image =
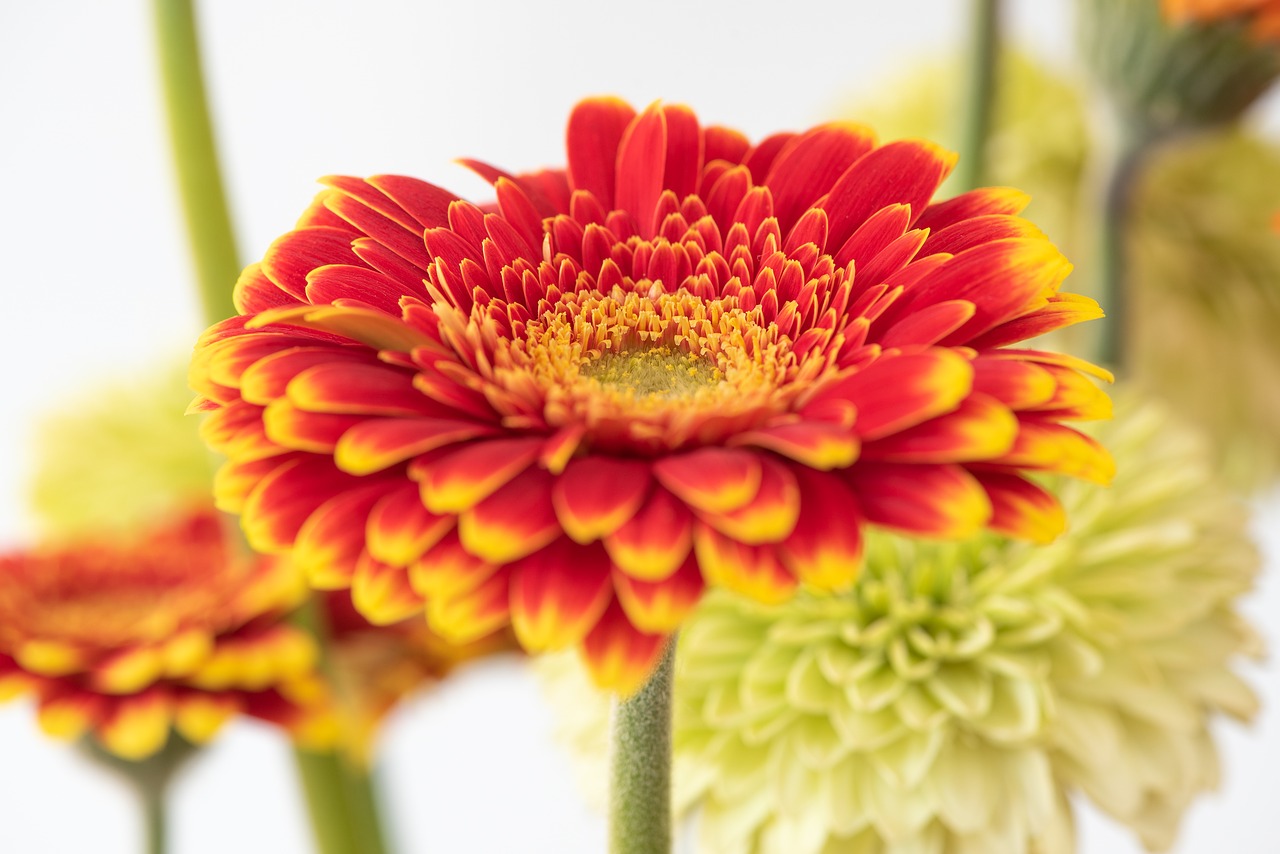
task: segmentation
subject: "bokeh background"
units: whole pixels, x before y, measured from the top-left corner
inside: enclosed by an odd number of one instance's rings
[[[691,104],[706,122],[735,125],[753,138],[842,116],[860,99],[883,100],[904,71],[961,49],[966,4],[952,0],[733,2],[417,2],[310,0],[208,0],[199,8],[206,74],[243,261],[255,260],[299,215],[323,174],[403,173],[443,185],[466,197],[485,198],[486,186],[452,160],[469,155],[518,171],[563,163],[562,127],[571,105],[585,94],[614,92],[641,106],[657,98]],[[140,0],[4,3],[0,3],[0,225],[5,261],[0,280],[0,547],[19,545],[33,534],[23,503],[36,415],[99,382],[150,374],[157,365],[182,359],[201,327],[164,130],[148,4]],[[553,719],[531,674],[514,661],[481,664],[400,708],[383,733],[381,773],[393,835],[401,852],[596,852],[604,850],[604,821],[581,805],[569,762],[552,741]],[[0,706],[0,852],[130,854],[140,849],[141,835],[129,793],[65,747],[40,737],[28,703]],[[285,743],[264,726],[234,723],[176,784],[172,809],[174,854],[308,852],[308,831]],[[1178,854],[1273,854],[1280,849],[1280,675],[1272,662],[1248,669],[1265,709],[1253,728],[1222,727],[1225,787],[1190,810]],[[1073,62],[1072,0],[1008,0],[1010,35],[1049,65],[1068,70]],[[1280,646],[1280,493],[1257,498],[1254,523],[1270,564],[1246,610],[1276,651]],[[1141,850],[1124,831],[1083,810],[1081,850],[1087,854],[1127,854]],[[1265,128],[1280,129],[1280,105],[1274,96],[1255,119]],[[940,77],[938,87],[958,90],[959,80]]]

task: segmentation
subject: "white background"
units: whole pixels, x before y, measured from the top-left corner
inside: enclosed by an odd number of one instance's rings
[[[753,137],[827,120],[855,94],[876,94],[916,59],[958,47],[964,30],[957,0],[897,0],[893,2],[654,2],[624,6],[595,2],[487,3],[222,1],[202,4],[205,61],[243,257],[252,260],[299,215],[323,174],[413,174],[478,199],[485,187],[451,160],[472,155],[515,171],[563,163],[561,127],[571,105],[584,94],[613,92],[641,106],[657,98],[691,104],[705,121],[737,126]],[[0,233],[5,257],[0,294],[0,545],[17,544],[29,533],[21,499],[32,415],[97,379],[138,371],[187,351],[199,326],[160,112],[146,2],[4,2],[0,7]],[[568,764],[550,741],[552,719],[529,675],[516,665],[499,663],[470,672],[404,707],[387,728],[383,772],[401,852],[602,852],[604,822],[579,805]],[[28,705],[0,707],[0,852],[130,854],[140,849],[139,827],[125,791],[37,733]],[[175,787],[174,854],[306,852],[307,830],[284,748],[271,731],[248,723],[233,725]],[[1251,731],[1223,727],[1226,787],[1191,810],[1178,853],[1273,854],[1279,850],[1280,684],[1274,664],[1252,671],[1267,708]],[[1039,55],[1057,63],[1069,62],[1072,35],[1067,0],[1014,0],[1012,30]],[[1280,538],[1269,532],[1271,575],[1247,606],[1278,649]],[[1081,849],[1092,854],[1136,852],[1127,834],[1085,811]],[[1280,501],[1272,500],[1261,515],[1280,520]]]

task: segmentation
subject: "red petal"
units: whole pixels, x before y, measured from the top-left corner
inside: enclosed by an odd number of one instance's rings
[[[268,249],[260,266],[262,273],[283,291],[301,302],[306,302],[307,275],[314,269],[331,264],[360,264],[351,247],[352,234],[348,231],[335,228],[313,227],[297,229],[278,238]]]
[[[630,623],[620,605],[612,602],[583,642],[582,650],[585,663],[595,684],[602,689],[612,691],[624,697],[633,694],[643,686],[655,668],[664,651],[667,640],[665,635],[644,633]]]
[[[375,175],[367,178],[368,183],[379,190],[411,216],[420,227],[419,231],[446,224],[448,205],[458,197],[448,191],[418,179],[396,175]]]
[[[442,595],[427,599],[427,624],[446,642],[457,645],[471,644],[510,623],[510,573],[504,568],[485,579],[475,587],[446,596]]]
[[[956,156],[930,143],[914,140],[901,140],[889,143],[866,154],[846,170],[831,190],[827,201],[823,206],[829,215],[830,227],[829,245],[842,245],[854,231],[874,213],[890,204],[908,204],[917,218],[924,211],[929,200],[956,163]]]
[[[598,621],[610,602],[611,594],[609,561],[600,547],[581,547],[564,538],[549,547],[528,556],[512,567],[510,596],[512,625],[522,646],[532,652],[560,649],[580,642]]]
[[[581,101],[573,110],[568,120],[567,135],[568,171],[570,187],[575,190],[586,190],[593,194],[606,209],[613,209],[618,148],[624,134],[636,114],[633,107],[616,98],[597,98]]]
[[[654,463],[653,472],[662,484],[688,504],[698,509],[721,513],[731,511],[743,506],[755,496],[760,486],[761,470],[759,455],[745,450],[711,447],[706,447],[687,453],[663,458]]]
[[[308,347],[294,347],[282,350],[274,347],[245,368],[239,378],[240,391],[244,400],[262,405],[266,405],[284,396],[289,382],[300,373],[314,366],[341,362],[377,366],[376,356],[368,350],[353,348],[312,346]]]
[[[481,560],[464,549],[456,532],[449,532],[434,546],[427,551],[409,567],[409,579],[415,591],[429,602],[438,599],[450,599],[455,598],[482,585],[498,572],[498,567]]]
[[[861,516],[857,500],[849,486],[838,476],[799,469],[796,473],[801,495],[801,511],[795,529],[779,550],[784,563],[800,582],[825,590],[841,590],[849,588],[858,574],[862,558]]]
[[[619,143],[617,161],[616,207],[631,214],[638,223],[641,237],[651,237],[657,226],[653,218],[658,199],[663,189],[663,171],[665,167],[667,147],[667,131],[665,117],[658,104],[649,107],[628,126]]]
[[[366,555],[358,562],[352,584],[351,593],[353,604],[363,617],[373,624],[383,626],[399,622],[417,614],[422,610],[424,599],[411,587],[407,573],[404,569],[389,566]]]
[[[301,410],[286,400],[277,400],[270,404],[261,415],[263,431],[268,438],[277,445],[294,450],[323,454],[331,454],[342,436],[350,429],[367,421],[366,416],[360,415],[312,413]],[[228,452],[229,456],[243,459],[243,455]],[[364,474],[369,472],[351,471],[355,474]]]
[[[973,362],[974,372],[973,392],[993,396],[1014,411],[1038,407],[1053,398],[1056,388],[1054,376],[1048,369],[1031,363],[999,358],[992,358],[982,355]]]
[[[883,357],[822,393],[817,397],[839,397],[849,401],[858,409],[854,430],[865,442],[884,437],[955,409],[969,392],[972,381],[972,366],[965,358],[949,350],[935,349],[922,352]]]
[[[1017,215],[1030,203],[1030,196],[1017,189],[1000,187],[976,189],[928,206],[915,223],[918,228],[927,228],[936,232],[963,220],[991,214]]]
[[[790,598],[798,581],[779,560],[776,546],[752,546],[724,536],[705,524],[697,523],[694,527],[694,546],[699,568],[709,584],[725,588],[765,603],[780,603]]]
[[[816,127],[791,140],[779,153],[763,182],[773,192],[775,212],[783,232],[788,231],[804,211],[830,190],[842,173],[875,146],[875,135],[867,128],[851,124],[829,124]]]
[[[779,462],[761,457],[762,477],[759,490],[755,498],[742,507],[725,514],[699,513],[702,520],[727,536],[750,545],[779,542],[788,536],[795,527],[800,509],[799,493],[795,477],[789,468]]]
[[[507,483],[524,470],[536,459],[541,449],[542,440],[538,438],[515,438],[478,442],[433,461],[420,476],[423,502],[430,511],[437,514],[456,513],[469,509]]]
[[[564,531],[575,541],[585,544],[612,534],[633,518],[649,493],[652,480],[648,464],[641,461],[594,456],[573,459],[556,481],[552,497],[556,512]]]
[[[1105,315],[1099,304],[1090,298],[1070,293],[1058,293],[1049,297],[1048,305],[1031,313],[1003,323],[972,339],[968,344],[976,349],[984,349],[1033,338],[1078,323],[1101,318]]]
[[[701,597],[704,585],[696,560],[690,557],[671,577],[659,582],[642,581],[622,571],[614,571],[612,578],[617,597],[631,623],[642,631],[657,634],[673,633],[679,630]]]
[[[267,552],[281,551],[292,547],[301,526],[318,507],[335,495],[362,484],[360,480],[337,470],[328,459],[311,457],[291,461],[277,467],[263,478],[247,497],[242,512],[242,525],[249,543],[255,550]]]
[[[378,560],[393,566],[407,566],[441,541],[445,535],[454,529],[456,518],[450,515],[440,516],[431,513],[422,505],[418,487],[410,482],[400,486],[380,500],[369,513],[365,533],[369,553]]]
[[[414,387],[412,374],[394,368],[341,362],[327,362],[304,370],[291,380],[286,389],[286,395],[293,404],[307,411],[351,414],[408,416],[437,414],[439,407]]]
[[[426,294],[425,287],[406,292],[403,285],[378,272],[366,268],[349,265],[329,265],[312,271],[307,278],[306,294],[309,302],[316,305],[331,303],[339,299],[357,299],[398,319],[401,315],[399,300],[407,293],[424,298]]]
[[[1023,418],[1013,449],[1009,453],[990,461],[997,464],[1054,472],[1080,478],[1104,485],[1109,484],[1115,474],[1115,462],[1107,451],[1096,440],[1064,425]]]
[[[861,463],[850,470],[850,482],[866,516],[870,522],[921,536],[958,539],[975,535],[990,521],[992,508],[985,491],[973,475],[958,465],[926,465],[875,463]]]
[[[560,535],[561,529],[552,505],[551,494],[553,476],[540,468],[529,468],[469,509],[462,511],[458,523],[458,533],[464,548],[486,562],[504,564],[520,559],[548,545]]]
[[[614,563],[629,574],[644,580],[657,581],[667,578],[684,562],[692,545],[692,515],[686,506],[664,489],[658,488],[653,490],[646,502],[627,523],[604,539],[604,545]]]
[[[975,315],[976,309],[973,303],[967,300],[960,299],[944,301],[907,314],[899,321],[887,329],[880,337],[881,347],[932,346],[958,330]]]
[[[667,130],[667,147],[663,186],[673,191],[680,200],[697,191],[699,179],[701,175],[704,155],[702,134],[695,114],[687,107],[680,105],[669,105],[662,108]]]
[[[349,586],[356,569],[356,562],[365,546],[365,526],[371,510],[385,496],[391,485],[377,484],[336,495],[319,506],[307,519],[299,530],[292,556],[295,563],[306,573],[310,585],[321,589],[341,589]]]
[[[814,469],[827,470],[849,466],[858,458],[860,445],[858,437],[847,427],[823,421],[803,421],[744,432],[734,437],[731,442],[736,445],[749,445],[768,449]]]
[[[993,511],[990,527],[994,530],[1012,537],[1023,538],[1039,543],[1050,543],[1065,531],[1067,523],[1066,514],[1056,498],[1045,490],[1021,477],[1007,473],[978,471],[974,473],[986,491],[992,505]]]
[[[1003,215],[986,215],[965,220],[938,231],[931,233],[922,250],[925,255],[944,253],[955,255],[981,244],[1009,238],[1044,238],[1043,233],[1030,222],[1019,217]]]
[[[433,418],[366,419],[347,430],[336,444],[334,461],[339,468],[351,474],[362,475],[377,472],[424,453],[464,441],[499,434],[499,430],[491,426],[468,421]]]
[[[992,397],[975,393],[964,400],[955,411],[865,445],[863,451],[863,459],[897,462],[928,463],[953,463],[989,460],[1005,454],[1012,448],[1019,429],[1018,420],[1008,408]]]

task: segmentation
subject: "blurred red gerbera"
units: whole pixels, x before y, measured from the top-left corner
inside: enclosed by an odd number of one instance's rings
[[[1280,0],[1161,0],[1161,7],[1166,18],[1176,22],[1192,21],[1209,22],[1237,18],[1247,21],[1250,32],[1256,39],[1266,41],[1280,39]]]
[[[316,648],[308,635],[279,620],[307,594],[301,575],[279,559],[228,560],[218,514],[210,510],[196,512],[141,536],[116,535],[67,547],[0,556],[0,699],[31,693],[37,698],[40,726],[51,735],[70,739],[91,733],[106,750],[129,760],[143,759],[163,747],[172,729],[196,743],[207,741],[232,714],[244,713],[285,726],[300,744],[322,747],[336,738],[336,721],[327,691],[316,671]]]
[[[929,204],[955,157],[926,142],[878,144],[866,128],[838,123],[770,137],[754,146],[732,129],[703,127],[686,107],[654,105],[640,114],[614,98],[581,102],[568,121],[568,170],[516,176],[470,161],[495,187],[497,203],[479,207],[410,177],[333,178],[297,225],[241,276],[235,298],[242,315],[208,329],[197,346],[192,373],[208,441],[229,457],[216,490],[222,508],[239,513],[252,546],[267,551],[293,550],[317,587],[352,586],[355,605],[375,622],[396,621],[424,606],[431,627],[456,642],[508,625],[531,652],[580,644],[598,684],[625,693],[637,688],[707,582],[778,600],[800,583],[835,589],[854,580],[866,521],[926,536],[963,537],[986,526],[1018,536],[1050,539],[1064,524],[1056,501],[1021,474],[1042,469],[1106,481],[1112,465],[1104,450],[1060,421],[1107,416],[1110,402],[1083,373],[1105,373],[1067,356],[1004,346],[1102,313],[1093,301],[1057,291],[1070,266],[1038,230],[1017,216],[1027,198],[1013,189],[985,189]]]

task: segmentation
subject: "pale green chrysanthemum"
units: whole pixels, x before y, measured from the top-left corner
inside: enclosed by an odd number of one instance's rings
[[[1256,640],[1231,607],[1250,586],[1258,563],[1239,505],[1214,478],[1204,442],[1171,422],[1161,407],[1119,399],[1116,421],[1095,431],[1120,463],[1111,490],[1063,484],[1062,498],[1072,524],[1068,533],[1047,547],[986,539],[960,546],[881,539],[870,548],[864,576],[851,594],[837,599],[806,598],[768,609],[724,596],[710,597],[682,639],[677,747],[683,763],[702,772],[703,837],[708,851],[813,852],[1054,852],[1074,849],[1063,797],[1077,790],[1136,831],[1150,848],[1168,847],[1187,803],[1217,782],[1216,756],[1206,724],[1219,712],[1246,719],[1255,711],[1255,696],[1229,668],[1233,656],[1253,650]]]
[[[1249,588],[1258,564],[1240,505],[1213,476],[1206,444],[1157,406],[1120,395],[1115,421],[1095,431],[1120,463],[1112,489],[1064,484],[1061,495],[1071,521],[1069,532],[1047,547],[987,538],[961,545],[916,542],[882,536],[870,541],[864,573],[851,593],[832,598],[803,595],[781,606],[767,607],[721,593],[708,596],[682,634],[677,660],[676,713],[677,801],[682,808],[701,808],[699,851],[769,854],[1060,854],[1075,851],[1069,798],[1083,795],[1136,831],[1149,848],[1166,848],[1190,799],[1217,783],[1216,755],[1206,725],[1221,712],[1245,720],[1256,710],[1253,694],[1229,668],[1235,656],[1255,651],[1256,638],[1233,612],[1234,601]],[[598,753],[604,730],[600,709],[593,724],[574,733],[576,743]]]
[[[44,534],[55,537],[76,536],[111,529],[129,529],[168,516],[176,509],[208,501],[213,463],[198,433],[200,420],[183,414],[193,394],[186,385],[185,370],[166,369],[151,376],[106,385],[43,419],[34,433],[36,448],[30,492],[30,505]],[[160,364],[182,366],[185,360],[175,357]]]

